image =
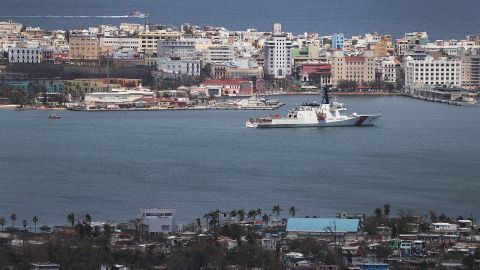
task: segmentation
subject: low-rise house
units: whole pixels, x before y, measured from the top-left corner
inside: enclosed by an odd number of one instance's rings
[[[228,250],[235,248],[238,246],[238,241],[230,238],[228,237],[220,237],[218,240],[219,245]]]
[[[337,242],[341,242],[364,239],[361,229],[360,219],[349,219],[327,218],[291,218],[288,219],[286,231],[287,233],[287,238],[296,239],[309,238],[313,238],[329,240],[336,240]]]
[[[458,225],[456,224],[446,223],[442,222],[438,222],[436,223],[432,223],[432,231],[434,232],[441,233],[452,232],[456,232],[458,228]]]
[[[377,230],[377,239],[381,241],[386,241],[390,239],[391,238],[393,229],[391,227],[387,226],[380,226],[376,228]]]
[[[274,251],[276,250],[277,242],[278,240],[275,238],[262,238],[261,241],[262,248],[265,250]]]
[[[241,79],[226,79],[224,80],[208,80],[203,83],[203,86],[209,88],[209,94],[211,86],[221,88],[221,94],[227,96],[248,96],[253,94],[254,86],[252,81]]]

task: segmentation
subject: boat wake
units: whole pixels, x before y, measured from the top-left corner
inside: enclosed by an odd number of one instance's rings
[[[0,18],[127,18],[132,16],[126,15],[21,15],[19,16],[0,16]]]

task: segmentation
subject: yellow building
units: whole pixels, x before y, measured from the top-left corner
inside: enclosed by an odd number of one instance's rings
[[[162,39],[163,40],[169,38],[178,38],[182,36],[182,33],[177,31],[167,30],[157,30],[155,31],[144,31],[139,33],[139,38],[140,36],[141,42],[140,51],[143,52],[148,55],[152,55],[157,52],[157,44],[158,40]]]
[[[69,60],[71,65],[86,66],[97,66],[99,62],[100,52],[99,40],[96,36],[86,35],[71,35],[69,38]]]

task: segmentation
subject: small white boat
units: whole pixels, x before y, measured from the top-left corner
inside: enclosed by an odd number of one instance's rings
[[[128,14],[129,17],[138,18],[145,18],[149,16],[149,14],[147,14],[137,11],[135,11]]]
[[[366,115],[359,115],[355,113],[347,115],[343,115],[339,112],[347,109],[344,106],[332,107],[328,95],[328,89],[325,88],[322,104],[312,103],[304,104],[294,109],[289,110],[287,116],[283,117],[278,114],[269,117],[259,118],[252,118],[246,122],[246,127],[251,128],[268,128],[291,127],[325,127],[348,126],[373,126],[381,116],[380,114]]]
[[[61,119],[61,116],[57,115],[58,114],[54,114],[47,117],[50,119]]]

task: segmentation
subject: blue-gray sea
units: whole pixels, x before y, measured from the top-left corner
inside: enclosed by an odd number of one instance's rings
[[[339,211],[356,211],[370,214],[375,207],[390,203],[394,214],[401,209],[411,209],[420,215],[432,210],[446,213],[455,217],[459,215],[479,217],[480,189],[480,108],[452,106],[399,97],[341,97],[351,112],[384,114],[376,127],[361,127],[284,129],[246,129],[243,124],[249,117],[268,115],[270,111],[166,111],[144,112],[79,112],[61,111],[61,120],[48,120],[49,111],[26,111],[0,110],[0,217],[8,217],[15,212],[20,220],[39,216],[42,223],[54,224],[65,223],[66,215],[72,211],[79,215],[89,213],[97,220],[125,221],[136,216],[140,207],[176,207],[180,222],[189,222],[212,209],[249,209],[258,208],[269,210],[277,202],[284,210],[295,205],[299,216],[332,216]],[[291,107],[317,98],[310,96],[279,96],[288,103],[278,111],[284,113]]]
[[[416,31],[427,31],[432,39],[462,38],[469,34],[480,34],[480,1],[476,0],[295,0],[135,0],[0,0],[0,20],[14,19],[30,26],[38,26],[48,29],[62,29],[86,27],[101,24],[117,24],[124,22],[151,23],[177,25],[187,22],[203,26],[207,25],[224,26],[232,30],[244,30],[248,28],[256,28],[260,31],[270,31],[273,22],[283,22],[284,30],[298,34],[307,31],[318,32],[324,36],[339,31],[349,35],[373,32],[388,33],[400,38],[405,32]],[[120,17],[135,10],[150,14],[149,18],[141,19]]]

